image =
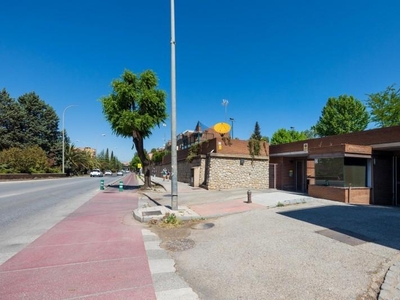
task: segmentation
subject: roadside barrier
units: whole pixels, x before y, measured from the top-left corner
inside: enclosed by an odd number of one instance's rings
[[[120,181],[119,184],[119,191],[122,192],[123,190],[123,181]]]
[[[100,180],[100,190],[104,190],[104,180],[102,180],[104,179]]]

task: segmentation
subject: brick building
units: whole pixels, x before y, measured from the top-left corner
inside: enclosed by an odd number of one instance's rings
[[[346,134],[326,137],[279,145],[271,145],[269,148],[271,164],[275,165],[276,172],[275,181],[278,189],[307,193],[311,196],[349,203],[388,205],[395,205],[400,206],[400,126],[376,129]]]
[[[310,196],[348,203],[361,204],[393,205],[400,206],[400,126],[368,130],[354,133],[319,138],[279,145],[269,145],[265,142],[261,142],[261,152],[259,156],[249,156],[248,141],[234,139],[230,139],[229,133],[222,137],[211,128],[203,130],[198,123],[194,131],[188,130],[178,136],[177,142],[178,148],[177,156],[178,160],[178,181],[186,182],[209,189],[218,189],[242,187],[258,189],[271,188],[309,194]],[[162,165],[157,167],[158,174],[163,167],[170,168],[170,156],[165,156]],[[195,144],[200,146],[193,152]]]
[[[201,128],[200,122],[196,125],[195,130],[188,130],[178,135],[177,141],[178,181],[189,183],[195,187],[200,186],[207,189],[218,190],[222,189],[235,188],[269,189],[269,148],[268,143],[261,142],[261,153],[257,156],[249,156],[248,141],[235,139],[231,139],[229,133],[222,135],[218,133],[212,128]],[[155,166],[155,173],[159,175],[164,167],[171,171],[171,156],[167,155],[163,157],[162,165]]]

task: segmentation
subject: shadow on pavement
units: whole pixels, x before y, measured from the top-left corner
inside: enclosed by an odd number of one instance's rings
[[[134,185],[136,186],[130,185],[123,185],[123,190],[136,190],[140,188],[142,186],[138,185]],[[114,188],[119,189],[119,184],[112,184],[114,185],[109,185],[110,188]]]
[[[395,207],[363,206],[351,205],[353,206],[345,206],[333,205],[327,206],[303,209],[281,212],[279,214],[326,228],[330,230],[320,230],[316,232],[343,242],[338,236],[340,234],[351,237],[355,239],[367,242],[371,242],[395,249],[400,251],[400,208]]]

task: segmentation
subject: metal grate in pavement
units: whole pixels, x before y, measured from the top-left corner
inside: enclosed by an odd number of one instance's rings
[[[323,235],[323,236],[331,238],[340,242],[342,242],[352,246],[356,246],[362,244],[373,241],[371,239],[358,233],[353,232],[348,230],[336,227],[335,228],[327,229],[316,231],[316,233]]]

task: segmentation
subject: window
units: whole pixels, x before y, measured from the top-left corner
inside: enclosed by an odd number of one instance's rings
[[[351,185],[353,187],[366,187],[367,179],[367,158],[341,157],[337,157],[335,158],[323,158],[315,159],[315,185],[321,185],[330,186],[347,187]]]

